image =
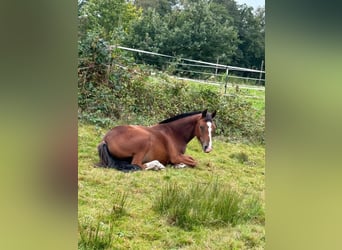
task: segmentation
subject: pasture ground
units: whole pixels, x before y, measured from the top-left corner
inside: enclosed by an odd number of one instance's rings
[[[188,145],[186,154],[193,156],[199,163],[196,168],[177,169],[169,167],[161,171],[141,171],[130,173],[123,173],[112,169],[94,168],[93,165],[98,161],[97,146],[107,129],[79,123],[79,145],[78,159],[79,163],[78,178],[78,199],[79,249],[265,249],[265,222],[264,218],[265,202],[265,146],[230,143],[214,136],[213,151],[209,154],[203,153],[197,140],[193,139]],[[246,199],[253,196],[257,198],[262,206],[263,215],[261,219],[247,221],[236,225],[212,226],[197,226],[191,230],[187,230],[172,224],[167,217],[159,214],[152,209],[155,199],[160,195],[162,188],[169,183],[174,183],[186,187],[193,184],[209,183],[214,180],[226,184]]]

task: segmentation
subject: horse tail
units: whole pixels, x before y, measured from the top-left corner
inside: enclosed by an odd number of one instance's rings
[[[137,171],[142,169],[138,166],[133,164],[131,164],[125,161],[120,160],[112,156],[109,151],[108,148],[107,144],[105,142],[101,142],[98,146],[98,152],[100,160],[100,162],[95,166],[101,167],[114,168],[120,171],[126,172],[133,171]]]

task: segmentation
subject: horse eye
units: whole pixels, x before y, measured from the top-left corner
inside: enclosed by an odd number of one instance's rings
[[[204,126],[200,125],[200,129],[203,130],[204,128]]]

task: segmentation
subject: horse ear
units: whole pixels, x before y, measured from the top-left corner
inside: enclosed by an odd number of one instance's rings
[[[216,110],[211,114],[212,120],[214,118],[216,114]]]
[[[205,109],[202,113],[202,118],[205,118],[207,113],[207,109]]]

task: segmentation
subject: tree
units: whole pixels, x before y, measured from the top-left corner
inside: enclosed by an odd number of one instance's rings
[[[218,16],[212,11],[210,2],[203,0],[198,0],[197,2],[188,5],[184,5],[184,9],[173,11],[162,18],[156,11],[152,10],[147,11],[144,16],[135,23],[132,27],[132,32],[126,41],[128,46],[144,49],[170,55],[175,55],[200,60],[215,62],[217,57],[220,56],[224,62],[229,63],[234,55],[237,48],[237,33],[233,26],[228,19],[223,20],[222,16]]]
[[[253,13],[253,8],[246,5],[242,5],[239,10],[240,13],[239,18],[236,22],[237,27],[238,31],[238,37],[240,41],[237,53],[234,59],[235,64],[241,67],[254,68],[260,68],[261,61],[265,59],[265,43],[264,39],[265,35],[265,13],[264,8],[259,8],[256,12],[256,14]]]
[[[171,12],[172,11],[172,7],[176,4],[176,0],[135,0],[134,2],[136,6],[141,7],[146,13],[148,10],[149,9],[154,9],[159,15],[163,16]]]
[[[109,41],[115,39],[119,32],[128,33],[130,28],[131,22],[136,19],[140,17],[142,13],[138,8],[131,3],[127,2],[124,0],[84,0],[79,2],[79,28],[80,36],[84,36],[90,31],[99,33],[102,38]]]

